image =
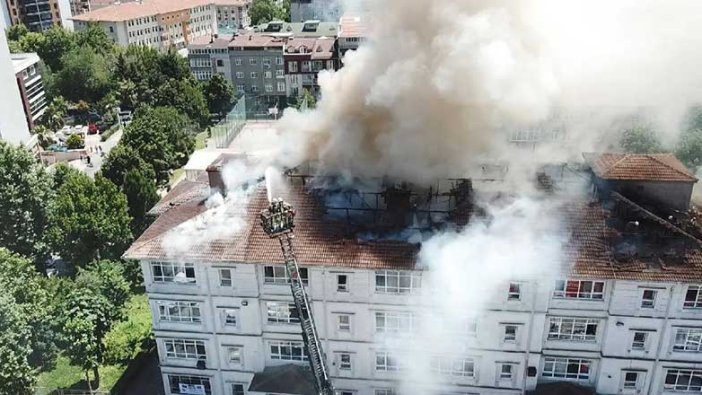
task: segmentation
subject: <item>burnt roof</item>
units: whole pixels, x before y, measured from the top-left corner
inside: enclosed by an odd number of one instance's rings
[[[606,180],[631,181],[689,182],[696,182],[697,178],[672,154],[637,154],[607,153],[599,154],[587,153],[583,155],[586,161],[591,167],[594,173],[599,177]]]
[[[568,239],[559,275],[576,278],[617,279],[643,281],[670,281],[702,282],[702,253],[699,244],[677,251],[674,261],[667,262],[664,257],[655,265],[643,258],[633,257],[623,262],[615,259],[613,240],[619,232],[610,223],[615,214],[601,202],[581,199],[571,201],[561,207],[555,215],[561,215],[567,223]],[[297,209],[295,236],[296,254],[301,265],[339,267],[374,270],[379,269],[411,270],[416,268],[418,246],[401,241],[379,240],[367,242],[347,237],[344,223],[329,219],[318,196],[300,185],[291,185],[280,195]],[[188,262],[274,264],[284,263],[278,243],[268,237],[258,224],[258,215],[268,204],[265,188],[261,185],[256,187],[245,210],[245,225],[241,231],[230,238],[202,242],[176,258]],[[150,211],[158,216],[151,226],[135,241],[125,254],[125,258],[151,261],[176,260],[161,244],[169,231],[207,211],[204,202],[210,193],[205,176],[195,181],[182,181]]]

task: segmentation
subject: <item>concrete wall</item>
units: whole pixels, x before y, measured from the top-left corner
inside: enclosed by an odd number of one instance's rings
[[[12,144],[26,144],[30,139],[30,135],[28,125],[26,121],[23,104],[12,63],[6,38],[4,34],[0,34],[0,67],[0,86],[5,87],[4,94],[0,96],[0,139],[7,141]]]
[[[621,181],[611,184],[613,189],[620,192],[627,197],[630,196],[639,195],[643,197],[662,204],[665,207],[669,207],[680,210],[687,210],[689,207],[690,199],[694,183],[670,182],[655,182],[633,181]]]

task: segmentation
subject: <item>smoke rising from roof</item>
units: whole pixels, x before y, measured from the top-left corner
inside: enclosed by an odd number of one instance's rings
[[[675,140],[680,116],[689,105],[702,102],[702,33],[696,16],[702,13],[702,3],[694,1],[560,1],[554,0],[500,1],[477,1],[385,0],[371,3],[369,40],[357,51],[347,53],[342,70],[319,74],[322,97],[316,110],[303,113],[287,109],[278,128],[288,140],[284,156],[286,165],[294,165],[306,159],[319,159],[328,173],[348,173],[358,176],[390,175],[413,182],[462,173],[474,163],[497,155],[514,161],[515,153],[506,143],[511,128],[528,126],[548,119],[555,113],[567,115],[568,145],[574,149],[560,153],[563,158],[602,147],[612,132],[612,119],[643,109],[669,143]],[[553,160],[553,149],[544,155]]]

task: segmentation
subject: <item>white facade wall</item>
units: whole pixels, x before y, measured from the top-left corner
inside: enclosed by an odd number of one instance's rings
[[[6,87],[5,92],[0,98],[0,139],[8,142],[11,144],[29,144],[31,139],[22,101],[13,66],[6,38],[4,34],[0,34],[0,67],[0,86]]]
[[[520,300],[509,300],[506,283],[503,291],[499,290],[486,310],[477,314],[475,335],[466,335],[456,349],[466,348],[464,354],[475,362],[474,376],[453,378],[441,388],[447,392],[478,394],[519,394],[536,386],[537,382],[572,381],[595,388],[599,394],[677,394],[685,392],[666,391],[664,384],[669,369],[685,370],[702,369],[702,345],[698,350],[674,351],[677,329],[702,330],[702,309],[682,309],[688,285],[677,283],[648,283],[629,281],[604,281],[602,300],[584,300],[554,297],[554,280],[520,281]],[[196,284],[160,284],[155,282],[150,264],[143,261],[142,266],[154,318],[154,326],[167,394],[169,374],[204,376],[211,378],[212,394],[231,394],[231,383],[242,383],[246,389],[254,374],[269,366],[291,363],[272,358],[270,344],[279,341],[301,341],[299,324],[268,323],[267,302],[292,303],[289,285],[264,283],[264,265],[243,264],[231,265],[194,264]],[[375,370],[376,352],[392,352],[405,343],[395,334],[387,337],[375,331],[375,312],[413,312],[420,314],[431,306],[421,306],[422,297],[415,294],[394,295],[375,293],[375,271],[329,267],[309,267],[308,293],[333,380],[338,390],[347,390],[357,394],[374,394],[375,389],[397,388],[401,374]],[[172,338],[203,341],[206,349],[206,370],[196,369],[197,360],[167,359],[163,341]],[[202,323],[173,323],[159,320],[159,304],[173,300],[197,302],[201,312]],[[585,320],[597,327],[587,340],[569,338],[562,329],[559,338],[551,337],[551,320]],[[588,363],[587,378],[545,377],[546,365],[553,360],[582,360]],[[652,306],[641,307],[644,289],[657,291]],[[220,286],[219,269],[231,269],[231,286]],[[340,370],[340,353],[351,353],[352,366],[350,370]],[[504,342],[505,329],[508,325],[518,327],[515,342]],[[228,359],[228,347],[241,347],[240,361],[232,364]],[[499,375],[501,364],[512,364],[512,378],[500,380]],[[340,274],[348,277],[348,292],[337,292],[337,278]],[[350,330],[340,331],[338,320],[339,315],[349,316]],[[636,333],[646,333],[643,345],[634,346]],[[225,324],[225,312],[236,318],[236,326]],[[637,381],[625,388],[625,379],[634,373]],[[536,376],[527,377],[527,367],[536,367]]]

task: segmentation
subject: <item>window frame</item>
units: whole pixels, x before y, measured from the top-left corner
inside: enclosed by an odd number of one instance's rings
[[[338,314],[337,317],[337,328],[338,332],[345,333],[351,333],[351,315],[349,314]],[[342,322],[345,317],[346,321],[346,323]]]
[[[287,273],[287,269],[282,265],[265,265],[263,271],[264,269],[264,284],[285,285],[290,285],[290,279]],[[300,278],[304,285],[309,285],[309,272],[308,268],[300,267],[299,270]]]
[[[631,349],[633,351],[646,351],[648,347],[649,332],[645,331],[638,330],[634,330],[632,334]],[[643,340],[637,340],[637,335],[643,335]]]
[[[514,364],[510,363],[499,363],[500,366],[498,374],[498,380],[510,381],[513,380],[514,376]],[[509,368],[508,369],[508,376],[505,376],[505,367]]]
[[[567,317],[549,317],[548,323],[549,327],[547,333],[547,340],[552,341],[558,341],[581,342],[592,343],[597,342],[598,328],[601,321],[598,319]],[[588,334],[588,328],[592,327],[594,325],[594,334]],[[570,326],[570,332],[566,331],[564,333],[564,326],[566,329]],[[575,331],[580,328],[582,328],[582,334]],[[557,332],[553,331],[554,325],[555,324],[558,330]]]
[[[421,274],[415,271],[397,270],[377,270],[375,273],[375,293],[392,294],[410,294],[415,292],[421,288]]]
[[[665,376],[663,383],[663,388],[667,390],[685,392],[695,392],[699,393],[702,389],[702,370],[694,369],[670,368],[671,369],[666,369]],[[683,386],[679,385],[678,382],[681,376],[688,376],[687,384]],[[700,385],[692,386],[692,378],[695,376],[699,378]],[[671,374],[675,374],[675,378],[674,383],[669,383],[669,377]]]
[[[265,305],[266,309],[266,323],[270,325],[280,325],[299,324],[300,320],[299,313],[295,304],[285,301],[266,301]]]
[[[180,323],[198,324],[202,323],[202,317],[200,303],[191,301],[180,301],[160,300],[156,302],[159,318],[159,322]],[[180,314],[184,309],[189,309],[190,313],[189,318],[186,319],[184,315]],[[174,314],[169,310],[172,308],[178,308],[178,314]],[[175,304],[175,306],[167,306],[170,304]],[[197,315],[193,314],[197,310]],[[172,319],[179,316],[180,318]]]
[[[513,324],[504,324],[503,337],[503,343],[513,343],[511,344],[517,343],[519,327],[519,325]],[[507,332],[511,332],[510,329],[513,329],[513,335]]]
[[[681,327],[677,327],[673,341],[673,346],[672,348],[673,352],[698,353],[702,352],[702,328]],[[684,337],[680,343],[681,337]]]
[[[243,346],[239,345],[226,345],[226,354],[227,358],[226,360],[229,365],[243,366]],[[232,361],[231,354],[232,356],[232,350],[238,354],[238,360]]]
[[[233,287],[232,272],[232,268],[218,268],[219,284],[220,287],[234,288]],[[228,273],[225,277],[224,273]]]
[[[557,357],[545,357],[541,376],[549,378],[559,378],[575,380],[589,380],[591,377],[592,360],[581,358]],[[568,372],[570,365],[576,365],[578,368],[576,373]],[[562,372],[557,369],[559,364],[565,367]],[[585,373],[582,373],[582,366],[586,366],[587,370]],[[549,364],[553,365],[551,370],[547,370],[547,365]]]
[[[196,339],[170,338],[163,338],[162,342],[165,352],[165,359],[192,360],[207,360],[207,355],[206,344],[204,340]],[[177,350],[178,346],[182,346],[182,351]],[[194,353],[189,351],[189,347],[193,349]],[[171,349],[169,352],[169,345]]]
[[[413,312],[409,311],[376,311],[374,315],[374,325],[376,334],[384,334],[407,335],[413,333],[415,328],[415,317]],[[382,321],[382,325],[378,324]]]
[[[336,291],[338,292],[342,292],[346,293],[349,292],[348,285],[348,275],[346,274],[337,274],[336,277],[336,281],[337,287]],[[342,283],[341,278],[345,279]]]
[[[652,289],[642,289],[640,308],[648,309],[652,309],[655,308],[655,304],[658,292],[658,290]],[[647,298],[646,295],[647,292],[651,292],[653,294],[651,298]]]
[[[554,290],[552,296],[557,299],[571,299],[595,301],[603,301],[605,292],[605,281],[589,280],[565,280],[556,280]],[[573,286],[577,283],[577,290],[569,289],[569,287]],[[599,285],[601,286],[601,290],[596,292],[595,288]],[[589,290],[586,289],[588,284],[589,286]]]
[[[688,285],[685,294],[683,304],[683,309],[702,309],[702,286],[698,285]],[[695,292],[696,295],[693,300],[688,300],[688,295],[689,297],[691,292]]]
[[[301,341],[294,341],[275,340],[269,341],[269,345],[268,349],[271,360],[291,361],[300,362],[308,362],[308,356],[305,351],[304,343]],[[283,353],[283,348],[289,348],[291,351],[287,354]],[[278,352],[274,354],[273,347],[278,347]],[[299,349],[299,354],[294,352]]]
[[[508,293],[507,300],[510,301],[520,301],[521,299],[521,283],[515,282],[510,282],[508,288]]]
[[[354,370],[353,369],[353,365],[352,354],[347,352],[343,352],[338,354],[339,365],[339,370],[350,371]],[[347,361],[343,360],[346,359],[343,357],[347,357]]]
[[[434,373],[442,376],[455,377],[461,377],[474,378],[476,375],[476,364],[473,358],[463,356],[447,355],[433,355],[429,361],[429,370]]]
[[[155,261],[150,263],[151,275],[153,283],[166,284],[191,285],[197,284],[197,279],[194,264],[192,263],[181,263],[171,262]],[[175,280],[177,275],[181,272],[184,273],[186,281],[181,282]],[[171,274],[163,273],[169,270]],[[160,273],[161,274],[157,274],[157,268]],[[192,277],[188,275],[192,273]]]

